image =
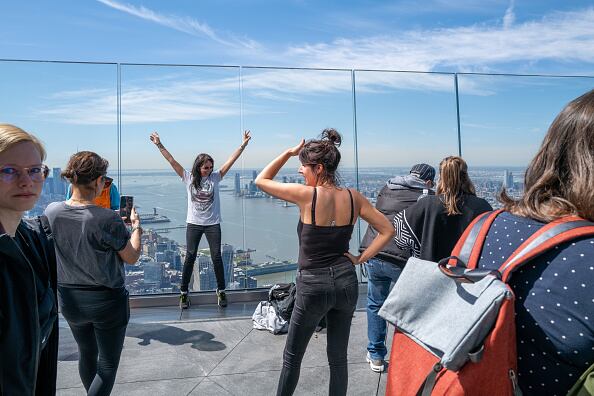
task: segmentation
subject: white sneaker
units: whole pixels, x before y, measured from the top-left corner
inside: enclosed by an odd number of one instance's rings
[[[366,360],[369,364],[372,371],[379,373],[384,372],[385,368],[385,363],[383,359],[372,359],[369,352],[367,352],[366,359]]]

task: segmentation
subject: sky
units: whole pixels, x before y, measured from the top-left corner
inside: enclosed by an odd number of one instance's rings
[[[594,86],[594,54],[594,4],[590,1],[431,0],[423,1],[232,1],[56,0],[52,1],[0,2],[0,14],[6,16],[0,26],[0,73],[0,122],[10,122],[37,133],[48,147],[50,166],[65,164],[69,154],[80,149],[95,150],[123,169],[158,169],[167,166],[147,140],[150,132],[157,129],[176,158],[187,167],[198,152],[211,152],[220,165],[240,142],[242,129],[252,129],[253,139],[240,163],[245,167],[260,167],[300,139],[314,137],[325,127],[336,127],[343,135],[343,167],[405,166],[417,162],[438,163],[444,156],[458,153],[458,138],[455,75],[458,83],[462,153],[471,166],[523,166],[530,160],[551,121],[568,101]],[[121,110],[121,164],[118,155],[118,110]],[[34,63],[15,60],[75,61],[91,63]],[[534,74],[576,77],[541,77]]]

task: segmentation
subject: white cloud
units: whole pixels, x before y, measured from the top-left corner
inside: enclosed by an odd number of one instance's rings
[[[137,7],[133,5],[110,0],[96,0],[107,6],[134,16],[146,20],[195,36],[205,36],[223,45],[233,47],[248,49],[253,49],[258,47],[259,45],[256,41],[248,39],[240,39],[236,37],[224,38],[213,30],[208,24],[200,22],[192,18],[172,15],[164,15],[142,6]]]
[[[476,25],[443,29],[409,31],[398,35],[336,40],[331,43],[306,44],[289,48],[285,53],[268,54],[291,65],[300,67],[382,69],[430,71],[446,68],[462,71],[483,71],[499,65],[547,61],[594,63],[594,7],[575,12],[555,13],[536,21],[515,23],[514,0],[509,4],[501,25]],[[191,74],[171,74],[125,82],[122,98],[123,121],[129,123],[186,121],[235,116],[239,114],[239,90],[238,77],[196,78],[201,69],[194,69]],[[243,75],[244,95],[247,99],[244,113],[271,113],[259,99],[297,103],[310,99],[306,95],[351,94],[350,71],[331,71],[245,68]],[[97,89],[59,92],[51,96],[41,114],[69,123],[84,124],[114,124],[116,98],[113,91]],[[389,92],[394,89],[453,92],[453,79],[451,75],[389,72],[357,72],[357,92]],[[185,19],[164,18],[142,7],[137,8],[108,0],[97,0],[114,7],[120,7],[162,24],[218,37],[208,26],[185,23]],[[482,78],[461,78],[460,87],[463,94],[489,95],[496,91],[498,83],[486,76]]]
[[[507,29],[512,28],[511,27],[515,21],[515,17],[514,10],[515,1],[511,0],[509,5],[507,9],[506,10],[503,20],[503,28],[507,30]]]
[[[412,30],[397,34],[351,39],[340,38],[328,43],[305,44],[291,47],[279,58],[296,66],[330,68],[337,67],[400,70],[432,71],[450,68],[459,71],[474,71],[519,62],[549,61],[594,63],[594,7],[572,12],[556,12],[538,20],[525,22],[518,24],[514,22],[513,1],[506,12],[502,25],[490,25],[480,24],[458,27],[424,30]]]

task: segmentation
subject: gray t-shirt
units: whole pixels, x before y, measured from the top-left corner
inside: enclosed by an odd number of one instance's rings
[[[112,210],[93,205],[83,206],[71,206],[63,202],[53,202],[46,208],[45,213],[49,220],[55,242],[57,265],[58,285],[68,287],[93,287],[102,286],[110,288],[120,288],[125,286],[125,276],[123,262],[118,254],[126,245],[130,238],[130,234],[120,216]]]
[[[201,181],[201,187],[197,192],[192,183],[192,173],[185,169],[182,180],[186,186],[188,203],[187,208],[187,223],[198,225],[210,225],[219,224],[221,220],[219,192],[219,184],[221,180],[221,176],[220,171],[213,172],[207,177],[203,177]]]

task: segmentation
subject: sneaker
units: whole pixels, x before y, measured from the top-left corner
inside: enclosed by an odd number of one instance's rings
[[[179,299],[180,310],[181,309],[188,309],[190,305],[190,299],[188,294],[187,292],[185,293],[181,293]]]
[[[223,308],[227,306],[227,300],[225,291],[217,289],[216,292],[218,300],[218,305]]]
[[[383,359],[372,359],[369,352],[368,352],[366,356],[366,360],[369,364],[372,371],[379,373],[383,372],[385,368],[385,363]]]

